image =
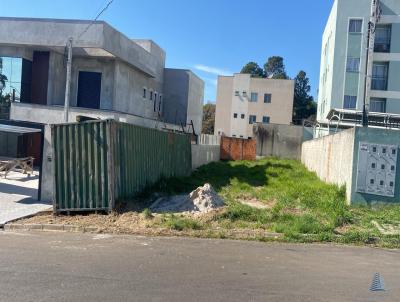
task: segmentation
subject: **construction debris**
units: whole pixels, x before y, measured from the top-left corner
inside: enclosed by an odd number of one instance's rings
[[[180,195],[169,197],[162,197],[158,199],[151,205],[150,210],[155,213],[176,212],[204,213],[207,213],[223,206],[224,206],[224,201],[218,195],[215,191],[210,184],[206,184],[202,187],[199,187],[188,195]]]

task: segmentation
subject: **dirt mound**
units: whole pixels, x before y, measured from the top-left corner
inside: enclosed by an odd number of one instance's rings
[[[218,208],[222,207],[224,204],[223,200],[217,194],[210,184],[206,184],[202,187],[199,187],[188,195],[180,195],[169,197],[162,197],[157,200],[151,205],[150,210],[156,213],[171,212],[181,212],[202,213],[206,213]]]

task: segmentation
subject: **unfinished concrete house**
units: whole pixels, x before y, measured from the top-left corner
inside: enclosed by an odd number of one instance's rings
[[[165,69],[166,54],[164,50],[151,40],[130,39],[103,21],[64,20],[19,18],[0,18],[0,57],[2,61],[0,72],[8,78],[4,87],[0,88],[1,93],[11,95],[14,100],[10,109],[10,121],[0,121],[0,157],[18,158],[31,156],[40,172],[40,186],[38,199],[51,199],[52,195],[51,137],[49,125],[76,121],[77,116],[114,120],[151,128],[188,129],[197,133],[201,132],[202,111],[204,83],[192,73],[186,70]],[[68,45],[70,40],[72,45],[72,61],[69,78],[67,77]],[[65,111],[66,98],[69,105]],[[182,82],[180,78],[189,78]]]

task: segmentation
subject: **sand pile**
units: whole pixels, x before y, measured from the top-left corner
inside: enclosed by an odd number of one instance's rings
[[[200,187],[193,191],[188,195],[180,195],[169,197],[162,197],[158,199],[151,205],[150,210],[155,213],[170,212],[181,212],[202,213],[206,213],[218,208],[222,207],[224,204],[223,200],[217,194],[210,184],[205,184],[204,186]]]

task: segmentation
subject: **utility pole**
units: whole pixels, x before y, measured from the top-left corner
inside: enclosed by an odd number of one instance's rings
[[[370,94],[372,81],[373,63],[373,58],[375,42],[375,38],[376,26],[379,21],[381,13],[380,0],[372,0],[371,7],[371,13],[370,20],[368,24],[367,43],[366,65],[365,76],[365,88],[364,95],[363,110],[362,123],[363,127],[368,127],[368,118],[370,106]]]
[[[72,47],[73,39],[69,37],[67,44],[67,63],[66,84],[65,94],[64,113],[64,122],[68,123],[69,113],[69,109],[70,105],[69,102],[70,98],[71,80],[71,76],[72,56]]]

